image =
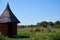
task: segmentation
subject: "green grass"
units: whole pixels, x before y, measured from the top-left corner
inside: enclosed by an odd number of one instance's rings
[[[44,28],[44,32],[33,32],[35,31],[29,32],[29,30],[30,28],[17,28],[17,32],[18,30],[17,34],[21,36],[29,36],[31,38],[11,38],[5,37],[6,40],[55,40],[59,39],[60,37],[59,34],[60,36],[60,28],[52,28],[52,32],[49,33],[49,31],[48,33],[46,28]],[[32,28],[34,30],[36,28]],[[57,38],[58,36],[59,38]],[[55,39],[56,37],[57,39]]]

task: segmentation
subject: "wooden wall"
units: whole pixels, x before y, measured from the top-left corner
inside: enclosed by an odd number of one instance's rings
[[[0,31],[3,35],[7,35],[8,26],[6,22],[6,24],[3,23],[3,25],[1,22],[0,27]]]
[[[4,35],[6,35],[17,34],[17,23],[11,23],[13,25],[10,25],[10,23],[4,23],[0,23],[0,32]]]
[[[12,25],[13,27],[12,28],[13,34],[17,34],[17,24],[16,23]]]

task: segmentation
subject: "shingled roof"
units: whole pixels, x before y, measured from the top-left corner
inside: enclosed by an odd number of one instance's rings
[[[4,11],[0,17],[0,23],[6,23],[11,22],[16,23],[20,23],[20,22],[16,17],[11,10],[9,6],[9,3],[8,3],[5,10]]]

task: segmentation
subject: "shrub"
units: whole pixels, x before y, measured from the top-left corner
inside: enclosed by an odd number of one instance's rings
[[[60,28],[60,25],[55,25],[52,27],[56,28]]]
[[[5,40],[5,37],[2,35],[0,35],[0,40]]]

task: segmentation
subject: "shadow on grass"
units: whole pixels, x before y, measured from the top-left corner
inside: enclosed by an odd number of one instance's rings
[[[25,36],[15,35],[11,35],[7,37],[12,38],[22,38],[20,39],[26,38],[30,38],[30,36]]]

